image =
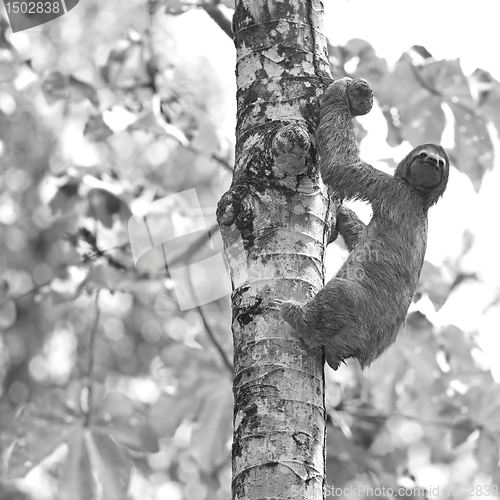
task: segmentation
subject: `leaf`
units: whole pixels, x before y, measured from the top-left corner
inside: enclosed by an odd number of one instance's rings
[[[451,445],[453,449],[465,442],[470,435],[478,428],[478,425],[469,419],[467,418],[461,418],[454,423],[451,432]]]
[[[442,347],[446,355],[446,360],[450,367],[452,376],[457,377],[464,381],[462,374],[468,377],[471,374],[476,377],[481,376],[471,353],[473,347],[477,347],[474,341],[470,339],[468,335],[458,328],[453,326],[449,326],[440,332],[440,339]]]
[[[351,39],[341,49],[345,56],[344,63],[348,62],[354,58],[358,58],[358,63],[355,72],[351,75],[354,77],[361,77],[367,79],[377,95],[379,87],[384,85],[384,80],[388,75],[388,65],[386,60],[377,56],[376,52],[372,45],[366,41],[361,39]]]
[[[71,437],[73,431],[80,421],[72,410],[68,407],[65,392],[60,390],[46,391],[37,401],[26,406],[21,410],[15,421],[17,439],[8,461],[8,474],[12,477],[22,477],[41,461],[63,444]]]
[[[80,102],[87,99],[97,108],[99,105],[99,100],[95,89],[89,84],[81,81],[71,75],[63,75],[60,71],[55,71],[47,74],[42,81],[42,90],[47,101],[52,104],[60,100],[67,99],[71,102]]]
[[[102,489],[102,497],[106,500],[123,500],[126,496],[131,475],[132,469],[132,463],[130,458],[126,455],[123,452],[108,435],[101,433],[96,433],[92,432],[88,440],[88,445],[92,465],[93,464],[97,479]]]
[[[394,394],[397,386],[400,382],[408,368],[408,364],[404,356],[402,356],[397,344],[385,353],[384,358],[376,361],[369,368],[371,387],[371,393],[374,399],[377,403],[377,409],[387,413],[393,410],[394,404]],[[391,370],[387,370],[387,366],[391,366]],[[400,335],[398,342],[401,338]]]
[[[157,435],[163,437],[172,437],[179,426],[185,419],[191,419],[199,406],[200,402],[197,395],[182,393],[174,396],[167,394],[162,394],[152,407],[150,417],[152,425]]]
[[[0,84],[3,83],[12,82],[17,77],[17,73],[18,69],[17,64],[13,61],[4,60],[0,60]]]
[[[499,459],[499,445],[493,435],[484,430],[481,430],[474,453],[481,473],[489,475],[493,473],[497,467]]]
[[[147,279],[142,280],[137,278],[121,285],[121,290],[126,293],[133,295],[136,300],[143,305],[152,309],[159,296],[165,295],[165,286],[163,280],[159,279]],[[171,311],[177,310],[177,306],[174,300],[172,302]]]
[[[481,92],[482,99],[480,101],[479,108],[483,116],[484,116],[495,126],[497,133],[497,137],[500,137],[500,83],[495,80],[489,75],[484,75],[484,72],[476,75],[476,80],[478,80],[479,92]],[[476,69],[476,73],[481,71]]]
[[[111,229],[113,225],[113,216],[118,215],[123,220],[128,220],[132,215],[131,211],[126,202],[107,190],[99,188],[93,188],[88,193],[88,198],[89,202],[88,215],[93,218],[100,221],[107,228]]]
[[[391,113],[391,111],[388,106],[383,106],[382,111],[383,115],[386,120],[388,128],[387,136],[385,141],[392,147],[396,147],[400,145],[403,141],[398,123],[396,123],[395,118]],[[391,159],[385,159],[384,161],[389,164],[390,162],[394,163],[393,168],[394,168],[398,165]]]
[[[91,427],[94,431],[108,435],[112,437],[120,443],[134,450],[151,453],[156,453],[158,450],[158,441],[156,436],[147,419],[142,407],[136,405],[129,397],[117,392],[113,392],[103,393],[104,387],[96,385],[93,392],[94,400],[92,405],[93,411],[91,422]],[[84,386],[80,384],[80,392]]]
[[[128,422],[119,422],[115,424],[112,423],[107,429],[107,433],[115,439],[116,441],[130,449],[145,453],[157,453],[159,450],[159,445],[157,437],[150,424],[143,419],[144,421],[139,420],[136,416],[133,415],[128,417]]]
[[[114,435],[140,451],[154,452],[158,451],[158,444],[155,435],[142,414],[134,408],[132,401],[123,395],[111,393],[102,399],[102,387],[96,384],[91,407],[95,415],[90,422],[90,432],[87,427],[86,416],[80,409],[83,393],[87,386],[85,381],[81,380],[71,384],[67,392],[60,390],[45,391],[31,404],[26,406],[15,420],[17,440],[8,461],[8,474],[12,477],[21,477],[62,445],[68,445],[68,451],[60,467],[61,477],[59,498],[85,500],[92,498],[98,488],[103,492],[103,498],[114,500],[125,498],[129,483],[132,465],[130,459],[110,436]],[[99,488],[95,485],[95,477],[99,483]]]
[[[49,104],[52,104],[60,100],[67,99],[69,96],[69,91],[68,86],[69,80],[67,76],[58,71],[48,73],[42,81],[42,90],[46,99]]]
[[[94,234],[86,228],[82,227],[78,229],[78,233],[77,233],[80,238],[91,246],[91,248],[96,249],[97,247],[97,242],[95,234]]]
[[[496,487],[496,492],[494,492],[497,497],[500,483],[500,468],[498,465],[493,472],[492,474],[491,483],[493,487]]]
[[[394,72],[384,79],[376,95],[380,104],[389,108],[395,108],[399,115],[400,128],[402,137],[410,142],[413,147],[426,142],[440,142],[445,124],[445,116],[441,107],[442,99],[437,92],[425,87],[425,83],[420,76],[419,69],[413,63],[411,56],[405,53],[397,62]]]
[[[434,265],[427,261],[425,261],[422,270],[419,285],[419,291],[422,293],[426,292],[438,311],[445,303],[450,293],[452,284],[451,279],[444,274],[442,269]]]
[[[112,436],[115,440],[133,450],[150,453],[156,453],[159,449],[158,440],[144,414],[142,414],[136,409],[132,400],[123,395],[116,393],[110,393],[103,398],[99,405],[99,410],[92,422],[93,429],[99,429],[103,432]]]
[[[17,308],[15,303],[13,299],[9,298],[0,303],[0,331],[5,330],[11,327],[16,322],[17,316]]]
[[[60,474],[58,486],[59,486],[59,494],[58,498],[61,500],[88,500],[94,498],[96,491],[96,485],[94,480],[88,451],[84,440],[85,436],[82,428],[80,431],[75,433],[74,439],[69,442],[68,452],[67,456],[59,470]]]
[[[407,334],[399,338],[397,346],[401,353],[415,371],[419,384],[431,386],[440,383],[436,376],[439,372],[439,366],[437,362],[437,354],[439,350],[439,346],[433,333],[429,330],[422,330],[408,331]]]
[[[69,77],[69,81],[70,97],[72,102],[80,102],[86,99],[93,105],[97,108],[99,107],[99,100],[95,88],[91,85],[78,79],[71,75]]]
[[[16,438],[12,431],[14,425],[15,413],[6,398],[2,398],[0,401],[0,456],[6,456],[5,453],[7,449],[9,449],[14,442]]]
[[[500,432],[500,384],[494,384],[489,387],[482,389],[481,399],[481,403],[477,411],[477,420],[483,426],[486,431],[495,432]]]
[[[125,88],[129,88],[139,86],[142,84],[149,84],[150,78],[147,72],[145,62],[148,58],[141,38],[135,31],[128,32],[128,39],[119,40],[115,45],[111,51],[105,66],[101,70],[103,77],[110,87]]]
[[[60,187],[49,203],[52,213],[55,215],[60,212],[66,215],[67,214],[73,211],[76,202],[80,199],[78,195],[78,191],[80,183],[79,179],[70,178],[66,183]]]
[[[190,143],[191,147],[207,156],[211,154],[219,151],[221,146],[219,138],[217,134],[217,129],[215,125],[208,115],[200,111],[190,111],[196,123],[196,131],[193,138]],[[182,135],[189,135],[185,130]],[[360,132],[358,128],[356,132]],[[356,139],[359,139],[358,134]],[[357,124],[359,128],[361,126]]]
[[[356,477],[363,471],[369,469],[369,457],[370,453],[365,449],[358,446],[353,439],[348,439],[338,427],[334,426],[328,429],[327,436],[327,478],[329,484],[341,487]]]
[[[174,368],[178,370],[183,370],[190,362],[193,349],[185,345],[176,343],[165,347],[160,353],[160,357],[163,363],[169,368]]]
[[[451,152],[454,165],[462,172],[469,176],[477,192],[479,189],[485,172],[492,169],[493,165],[493,146],[484,119],[473,110],[469,110],[463,107],[460,103],[449,102],[448,104],[452,110],[455,118],[455,146]]]
[[[438,61],[430,60],[419,67],[419,75],[426,87],[436,92],[449,102],[459,103],[464,109],[473,110],[475,106],[470,90],[468,82],[463,72],[458,59],[454,60],[444,60]]]
[[[182,14],[193,7],[186,2],[181,0],[166,0],[165,10],[166,14],[171,15],[178,15]]]
[[[9,284],[6,280],[2,279],[0,279],[0,305],[6,302],[10,297],[9,292],[10,288]]]
[[[112,266],[107,262],[105,262],[92,266],[86,278],[86,282],[95,285],[99,288],[105,288],[111,291],[119,290],[121,282],[126,282],[127,279],[125,275],[113,266]]]
[[[89,140],[93,142],[100,142],[104,141],[108,138],[113,135],[113,132],[104,121],[102,114],[89,116],[89,117],[85,126],[84,131],[84,136]]]
[[[220,465],[227,455],[227,446],[232,430],[232,398],[231,385],[228,381],[224,379],[206,388],[206,394],[200,416],[197,422],[197,427],[192,436],[191,453],[197,461],[201,469],[209,473],[213,471],[216,467]]]
[[[213,351],[196,347],[191,347],[181,343],[174,343],[165,347],[160,353],[160,357],[166,368],[175,372],[180,379],[181,387],[186,382],[188,387],[191,387],[192,380],[188,377],[184,373],[188,370],[194,371],[197,380],[204,377],[200,374],[200,369],[204,367],[209,367],[213,370]],[[176,318],[176,328],[179,332],[189,328],[188,324],[180,318]]]
[[[8,484],[0,484],[0,498],[3,500],[31,500],[29,496],[23,492],[17,489],[14,485]]]

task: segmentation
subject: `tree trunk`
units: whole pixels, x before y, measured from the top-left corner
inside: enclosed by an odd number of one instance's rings
[[[335,210],[319,177],[314,136],[317,124],[317,102],[325,84],[331,80],[325,38],[322,32],[323,6],[321,0],[237,0],[233,24],[237,54],[237,117],[235,169],[232,186],[219,202],[218,219],[230,267],[233,286],[232,300],[235,378],[233,387],[234,401],[233,480],[233,499],[291,498],[322,499],[325,479],[325,421],[323,351],[307,349],[276,311],[267,308],[269,299],[293,299],[303,303],[311,298],[324,283],[323,259]]]

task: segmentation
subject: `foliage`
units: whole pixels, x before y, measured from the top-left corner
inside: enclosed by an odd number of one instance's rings
[[[219,123],[225,97],[207,59],[184,60],[175,44],[176,23],[201,23],[199,18],[180,13],[201,6],[204,2],[131,2],[86,0],[69,15],[31,35],[10,35],[6,21],[0,21],[0,241],[0,335],[0,443],[5,459],[1,498],[39,498],[42,484],[45,498],[125,498],[127,488],[131,498],[228,498],[230,486],[229,448],[231,421],[229,300],[225,297],[203,306],[180,311],[171,274],[150,274],[137,268],[129,244],[128,222],[132,214],[143,215],[167,195],[195,188],[209,228],[214,224],[214,209],[232,165],[232,137],[224,138]],[[432,315],[413,314],[407,334],[365,375],[353,365],[328,374],[328,456],[329,484],[341,487],[354,484],[405,486],[499,484],[498,464],[500,391],[471,332],[433,324]],[[465,77],[458,61],[435,61],[421,46],[410,49],[391,69],[366,41],[353,40],[344,47],[330,47],[334,76],[361,76],[370,80],[388,126],[387,142],[392,146],[439,140],[450,121],[454,131],[453,165],[469,176],[477,190],[494,161],[490,129],[500,130],[500,84],[482,70]],[[419,296],[439,310],[470,273],[461,263],[472,245],[465,240],[459,256],[442,267],[425,264]],[[219,238],[204,231],[194,239],[179,239],[174,267],[221,251]],[[171,217],[173,232],[186,219]],[[206,277],[209,283],[220,279],[215,273]]]
[[[480,186],[484,173],[492,168],[494,159],[492,142],[487,129],[488,122],[498,125],[498,96],[500,86],[486,71],[478,70],[468,78],[463,73],[459,60],[434,60],[429,52],[423,47],[415,46],[403,54],[390,71],[387,61],[378,57],[373,47],[364,40],[354,39],[341,48],[330,47],[337,73],[334,77],[342,76],[347,65],[352,75],[366,78],[372,86],[388,124],[387,142],[394,147],[406,140],[414,147],[422,143],[440,141],[446,124],[444,105],[452,111],[454,134],[454,147],[449,151],[453,165],[469,176],[476,187]]]

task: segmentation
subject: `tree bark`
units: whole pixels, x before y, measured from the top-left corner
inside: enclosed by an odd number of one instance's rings
[[[318,117],[317,103],[325,85],[331,81],[325,38],[322,31],[323,4],[320,0],[237,0],[233,24],[237,54],[237,120],[235,170],[232,186],[219,203],[217,215],[230,268],[233,287],[232,299],[235,379],[233,385],[234,399],[233,480],[233,499],[322,498],[325,478],[324,352],[307,348],[276,311],[268,309],[268,301],[274,299],[293,299],[303,303],[311,298],[324,283],[323,257],[336,211],[318,174],[314,136]]]

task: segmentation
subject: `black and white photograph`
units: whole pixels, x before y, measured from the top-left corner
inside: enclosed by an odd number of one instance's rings
[[[494,0],[420,0],[1,0],[0,5],[0,500],[494,500],[500,497],[500,246],[496,218],[500,213],[500,4]]]

